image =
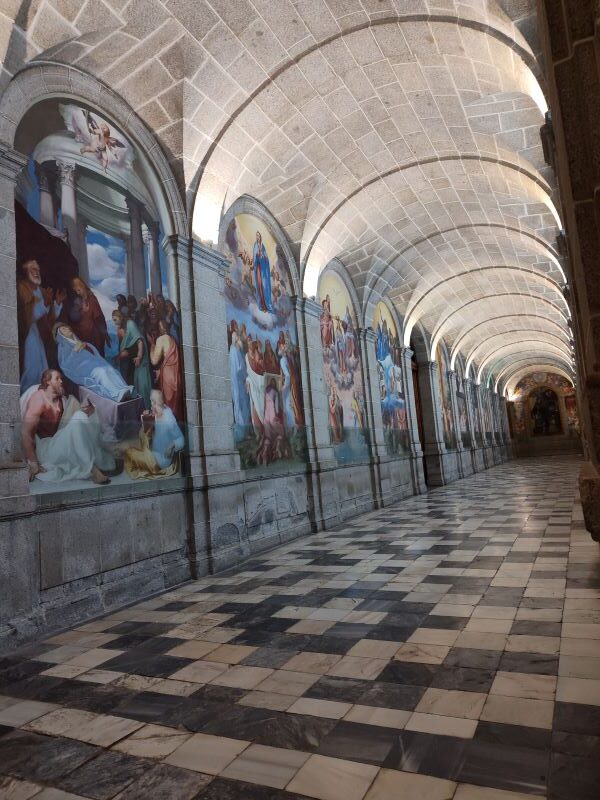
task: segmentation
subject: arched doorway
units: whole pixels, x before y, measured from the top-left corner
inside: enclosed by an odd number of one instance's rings
[[[560,414],[558,397],[555,391],[548,387],[540,387],[532,391],[528,398],[528,403],[532,425],[531,431],[533,436],[557,435],[563,433],[562,424]]]

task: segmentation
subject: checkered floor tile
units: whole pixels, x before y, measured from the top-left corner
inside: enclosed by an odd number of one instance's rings
[[[192,800],[401,800],[514,800],[534,796],[562,800],[597,799],[600,776],[600,563],[598,546],[586,533],[576,495],[578,460],[540,459],[511,463],[355,519],[337,529],[292,542],[249,561],[237,570],[206,578],[67,632],[0,660],[0,798]]]

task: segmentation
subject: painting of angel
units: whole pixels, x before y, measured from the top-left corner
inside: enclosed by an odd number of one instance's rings
[[[133,155],[132,149],[126,139],[119,131],[117,136],[107,121],[92,113],[88,110],[74,105],[61,105],[60,110],[68,130],[73,133],[77,142],[81,144],[80,151],[82,155],[90,154],[96,158],[105,174],[110,168],[130,167]]]

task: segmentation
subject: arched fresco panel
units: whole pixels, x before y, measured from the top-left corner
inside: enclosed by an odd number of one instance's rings
[[[528,374],[519,380],[512,394],[514,427],[515,434],[522,437],[529,435],[536,436],[563,433],[573,436],[579,435],[579,421],[575,391],[571,382],[562,376],[551,372],[538,371]],[[560,415],[560,397],[564,400],[565,420],[566,428],[563,432],[563,426]]]
[[[373,325],[376,335],[376,353],[385,444],[388,455],[396,455],[410,452],[410,444],[406,406],[406,390],[402,371],[401,344],[396,325],[390,311],[383,302],[379,302],[374,310]]]
[[[163,237],[162,198],[157,196],[148,160],[114,123],[86,105],[52,98],[37,105],[25,115],[17,132],[16,145],[29,155],[28,165],[18,180],[16,196],[18,330],[23,452],[29,463],[32,492],[38,493],[169,478],[181,472],[184,438],[184,399],[180,315],[169,295],[170,276],[160,243]]]
[[[231,265],[225,279],[225,289],[231,387],[234,417],[234,440],[240,455],[242,469],[265,468],[280,462],[303,463],[307,455],[301,376],[301,366],[296,325],[291,297],[293,293],[290,271],[284,252],[269,226],[255,215],[240,213],[233,217],[225,232],[225,243]]]
[[[450,366],[446,350],[442,342],[440,342],[437,348],[436,357],[438,368],[438,374],[442,417],[444,441],[445,445],[448,450],[452,450],[456,449],[456,436],[452,408],[451,391],[449,375]]]
[[[319,284],[319,296],[322,307],[320,326],[325,380],[327,387],[330,437],[338,464],[364,459],[368,456],[366,413],[363,372],[357,333],[358,325],[350,294],[341,277],[332,270],[328,270],[321,277]]]

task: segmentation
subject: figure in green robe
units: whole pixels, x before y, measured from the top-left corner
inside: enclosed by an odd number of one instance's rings
[[[147,344],[136,323],[132,320],[126,318],[120,311],[116,310],[112,313],[112,318],[117,330],[119,341],[119,353],[117,357],[121,373],[125,379],[130,378],[129,383],[133,384],[137,392],[143,399],[145,409],[150,410],[150,394],[152,387]]]

